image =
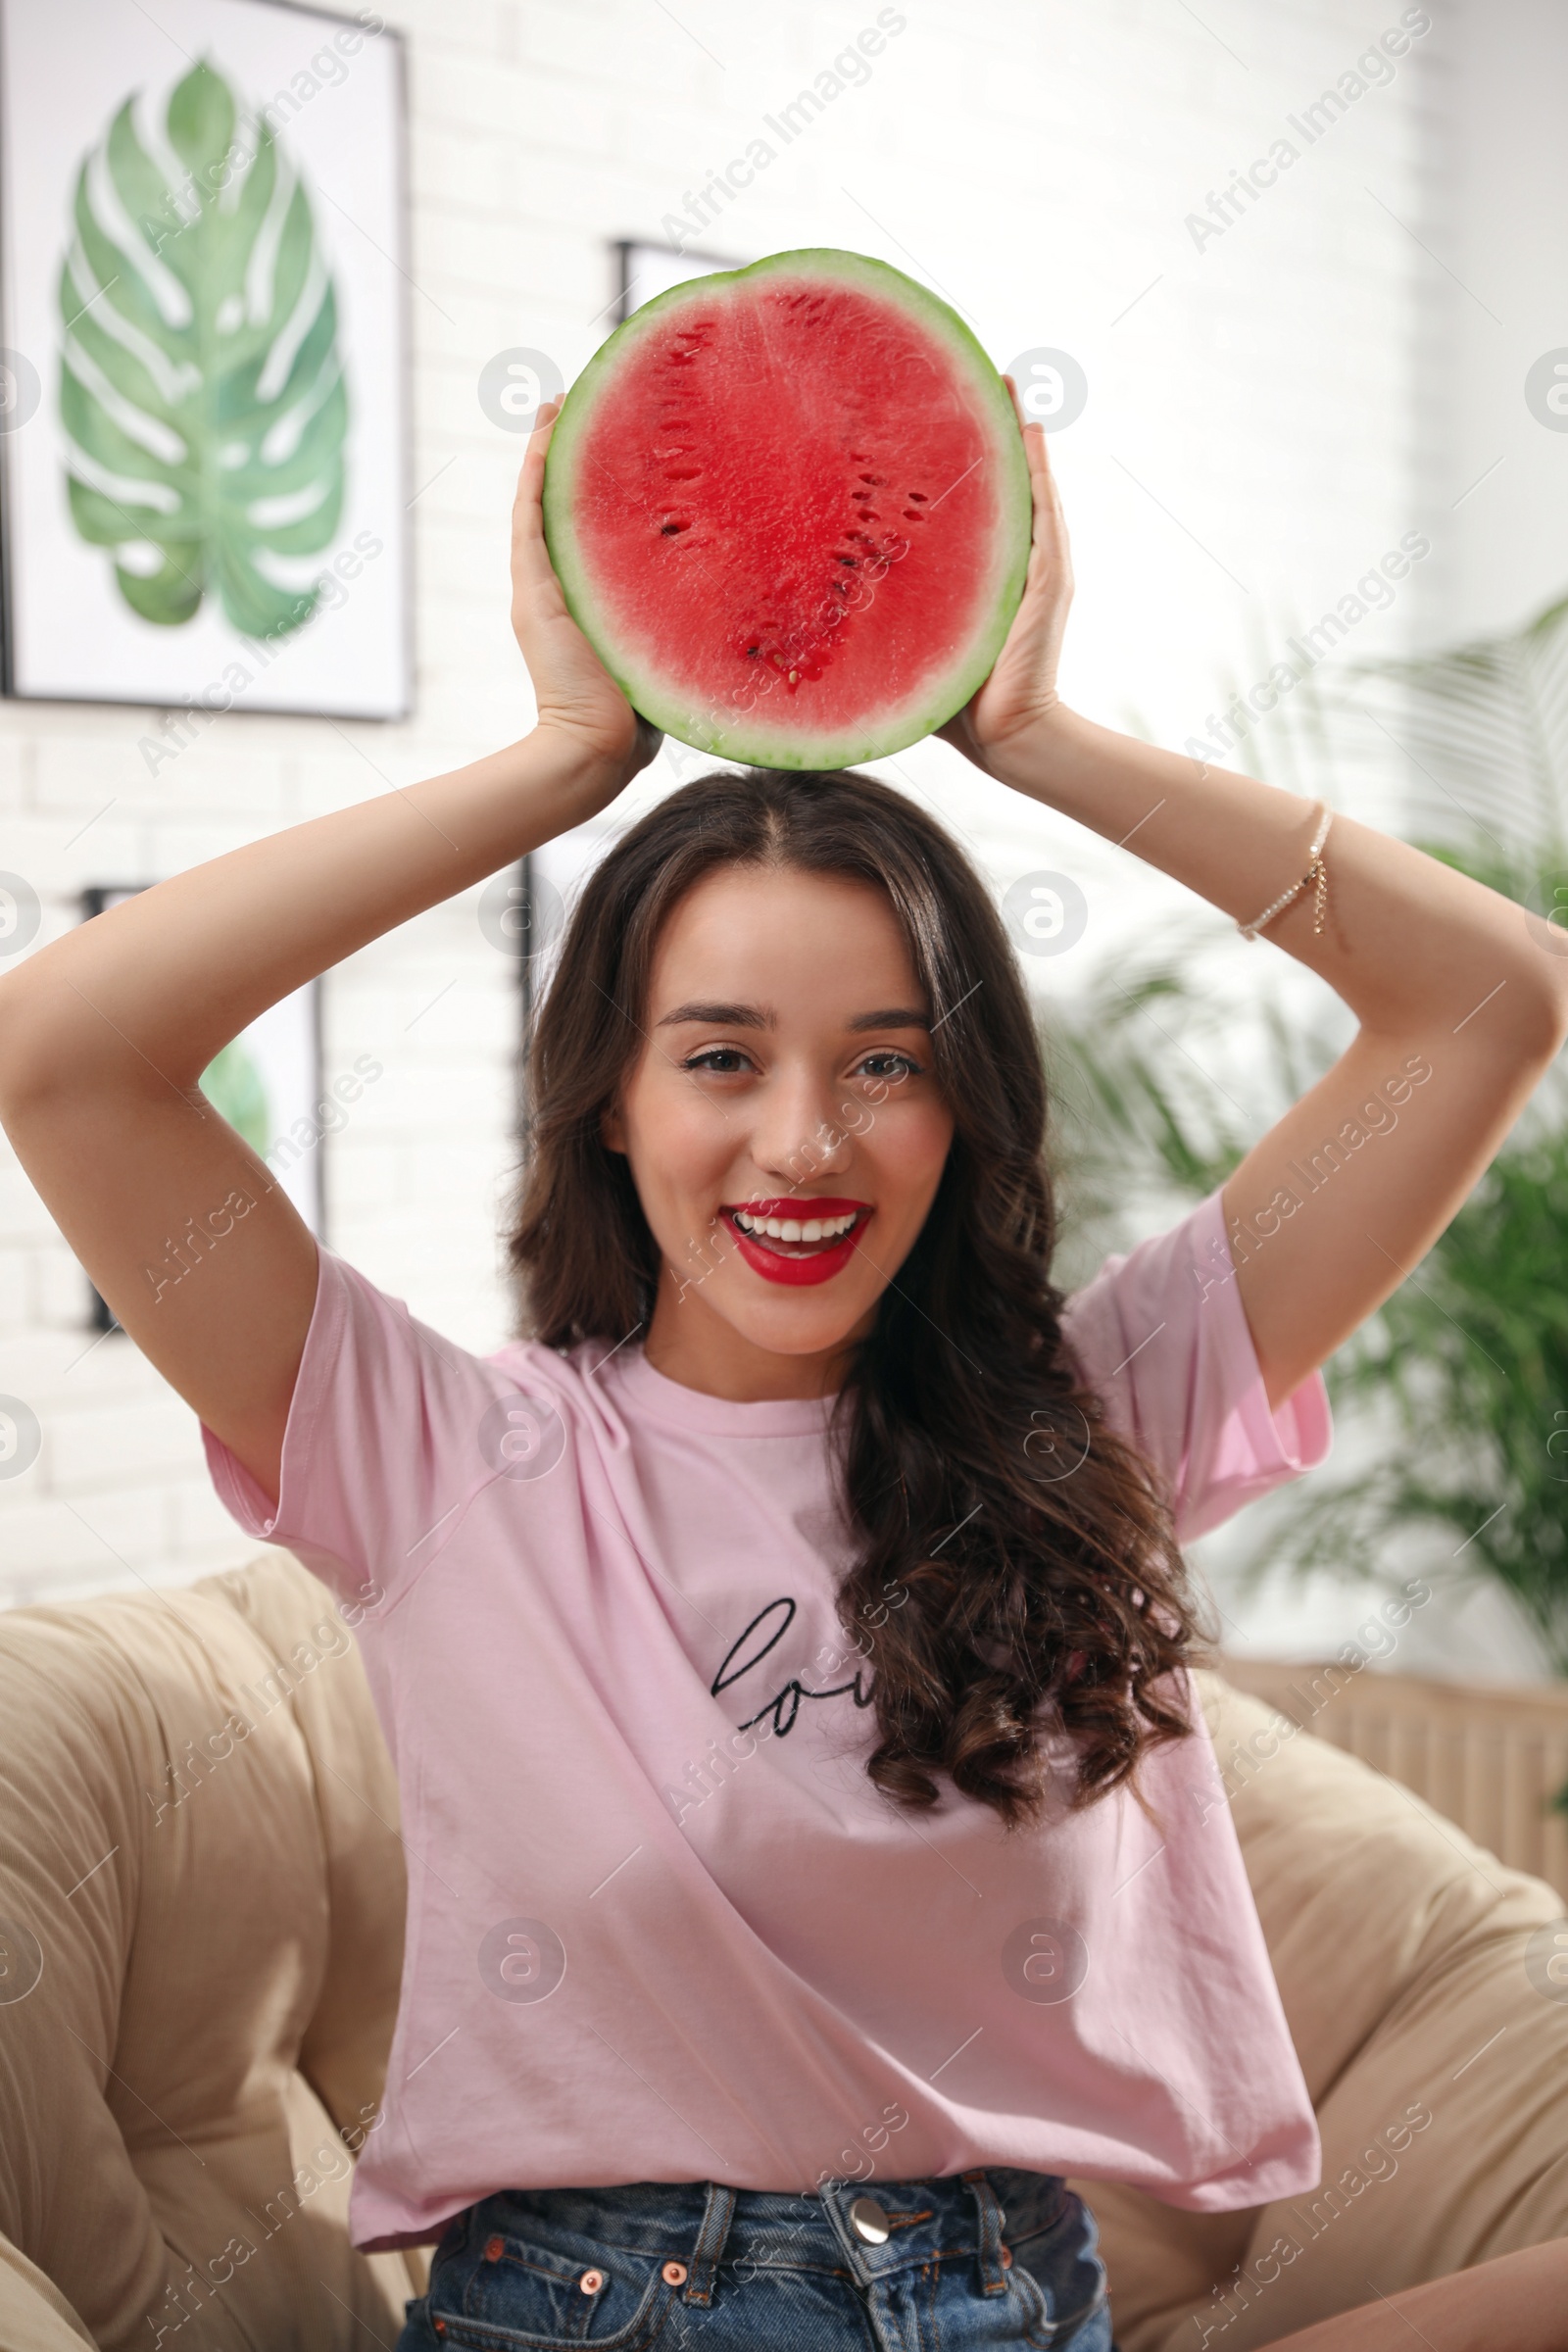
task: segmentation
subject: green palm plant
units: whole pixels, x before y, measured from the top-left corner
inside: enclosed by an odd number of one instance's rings
[[[1397,1436],[1370,1467],[1345,1478],[1317,1477],[1274,1518],[1247,1569],[1364,1570],[1404,1530],[1444,1539],[1456,1579],[1492,1578],[1509,1592],[1556,1671],[1568,1677],[1568,1293],[1561,1276],[1568,1222],[1568,1077],[1550,1072],[1501,1152],[1424,1261],[1325,1368],[1334,1405],[1377,1410]],[[1288,1018],[1278,966],[1238,1022],[1234,934],[1203,917],[1138,967],[1102,968],[1066,1022],[1054,1015],[1046,1045],[1057,1077],[1060,1173],[1086,1260],[1126,1243],[1125,1210],[1141,1199],[1200,1199],[1229,1176],[1257,1133],[1326,1068],[1345,1038],[1342,1007]],[[1248,749],[1252,770],[1329,799],[1371,725],[1397,743],[1413,768],[1411,836],[1430,852],[1521,903],[1521,920],[1544,955],[1568,952],[1568,597],[1514,633],[1418,661],[1345,667],[1321,687],[1310,677]],[[1210,954],[1224,957],[1219,983],[1204,969]]]
[[[188,623],[210,593],[234,628],[255,638],[287,634],[312,616],[318,589],[285,586],[272,563],[320,554],[338,532],[344,493],[343,448],[348,416],[332,281],[320,258],[309,197],[263,120],[243,121],[228,82],[202,61],[172,91],[162,129],[181,173],[173,179],[141,141],[130,97],[79,170],[74,200],[74,234],[58,282],[62,334],[60,413],[69,446],[67,496],[74,524],[85,542],[115,551],[115,578],[123,601],[144,619],[166,627]]]

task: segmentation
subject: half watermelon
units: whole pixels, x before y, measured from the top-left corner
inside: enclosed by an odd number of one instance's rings
[[[645,305],[607,341],[572,386],[555,426],[543,489],[546,538],[570,612],[637,710],[675,739],[728,760],[782,768],[838,767],[892,754],[934,730],[959,710],[990,672],[1022,592],[1032,525],[1028,466],[1006,386],[955,311],[896,269],[847,251],[808,248],[683,284]]]

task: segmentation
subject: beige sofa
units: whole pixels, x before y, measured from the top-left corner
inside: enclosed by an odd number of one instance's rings
[[[349,2352],[394,2341],[405,2300],[422,2284],[422,2257],[356,2255],[345,2232],[350,2156],[376,2111],[399,1981],[404,1883],[393,1778],[356,1652],[323,1589],[288,1554],[266,1549],[249,1568],[187,1588],[20,1610],[0,1619],[0,2352],[67,2352],[81,2342],[161,2352]],[[1096,2184],[1122,2352],[1244,2351],[1349,2304],[1568,2230],[1568,1964],[1560,1899],[1543,1883],[1502,1867],[1405,1790],[1212,1677],[1203,1688],[1261,1917],[1324,2134],[1325,2190],[1291,2207],[1204,2220]]]

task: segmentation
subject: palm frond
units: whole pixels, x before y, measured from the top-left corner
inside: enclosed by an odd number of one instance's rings
[[[1568,836],[1568,595],[1552,603],[1520,630],[1425,658],[1356,665],[1345,674],[1343,701],[1374,713],[1404,754],[1413,768],[1412,795],[1423,830],[1450,832],[1456,811],[1478,832],[1519,850],[1540,850]]]

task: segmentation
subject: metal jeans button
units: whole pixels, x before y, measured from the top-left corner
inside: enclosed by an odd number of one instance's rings
[[[867,2196],[859,2196],[855,2199],[849,2210],[850,2224],[859,2238],[868,2244],[879,2245],[887,2241],[891,2233],[887,2213],[876,2200]]]

